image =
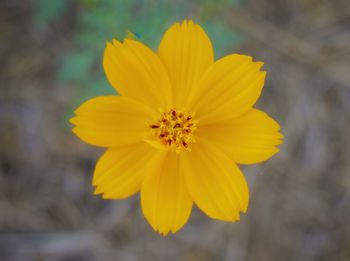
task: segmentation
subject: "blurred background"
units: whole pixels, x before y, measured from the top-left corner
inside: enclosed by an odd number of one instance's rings
[[[175,1],[145,0],[116,1],[111,0],[0,0],[0,260],[209,260],[259,261],[290,260],[350,260],[350,0],[264,0],[260,1],[248,0],[179,0]],[[188,224],[178,233],[164,238],[153,232],[142,216],[138,195],[124,201],[108,201],[92,195],[91,179],[95,162],[103,150],[81,143],[70,131],[68,120],[76,106],[91,97],[113,93],[103,74],[101,63],[105,42],[114,38],[123,39],[129,30],[155,50],[165,29],[174,22],[190,17],[204,27],[211,38],[218,58],[229,53],[244,53],[264,62],[268,77],[262,97],[257,105],[279,121],[286,138],[279,154],[266,163],[243,167],[250,186],[251,196],[249,210],[237,224],[212,221],[195,208]]]

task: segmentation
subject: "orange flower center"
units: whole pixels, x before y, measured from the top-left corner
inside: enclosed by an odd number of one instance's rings
[[[183,112],[178,112],[172,109],[170,111],[162,113],[161,117],[155,124],[151,124],[150,128],[154,130],[156,136],[164,146],[178,153],[183,149],[190,150],[189,145],[195,141],[193,133],[196,128],[196,122],[191,115]]]

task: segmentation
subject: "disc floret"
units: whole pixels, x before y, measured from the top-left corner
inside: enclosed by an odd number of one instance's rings
[[[154,130],[156,138],[166,147],[178,153],[183,149],[190,150],[190,144],[196,141],[195,140],[193,133],[195,131],[197,122],[193,118],[193,116],[187,113],[181,111],[177,111],[174,109],[162,113],[160,119],[155,123],[150,125],[150,128]]]

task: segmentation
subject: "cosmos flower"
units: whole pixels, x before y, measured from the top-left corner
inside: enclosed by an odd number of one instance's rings
[[[194,204],[211,218],[226,221],[236,221],[240,219],[240,212],[247,212],[249,197],[247,182],[237,164],[251,164],[265,161],[279,151],[277,145],[281,144],[283,136],[279,132],[280,126],[265,113],[253,107],[260,95],[264,84],[266,72],[261,71],[262,62],[253,62],[251,56],[232,54],[215,61],[211,41],[201,27],[191,21],[184,21],[170,27],[163,37],[156,53],[140,42],[128,39],[121,42],[114,40],[106,46],[103,61],[103,68],[110,83],[121,95],[96,97],[84,103],[75,111],[76,116],[70,120],[75,126],[72,131],[85,143],[108,148],[98,161],[93,176],[93,184],[96,188],[95,194],[102,194],[103,199],[123,199],[140,192],[142,210],[145,217],[153,229],[164,235],[178,231],[188,220]]]

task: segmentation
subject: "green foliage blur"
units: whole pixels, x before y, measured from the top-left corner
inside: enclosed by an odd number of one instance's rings
[[[101,63],[106,42],[114,38],[122,41],[126,36],[128,31],[132,32],[136,38],[156,50],[162,35],[169,26],[175,22],[185,19],[192,19],[203,26],[212,40],[217,59],[227,53],[236,44],[242,40],[241,36],[229,28],[224,22],[221,15],[228,8],[239,5],[239,0],[194,0],[190,1],[186,0],[167,1],[159,0],[78,0],[74,1],[62,0],[36,0],[36,16],[38,23],[48,23],[60,18],[73,3],[78,10],[77,25],[73,38],[74,49],[62,57],[61,65],[57,77],[60,82],[73,84],[81,89],[77,104],[91,97],[115,93],[104,76]]]

